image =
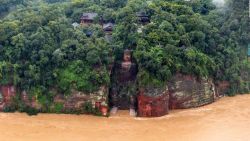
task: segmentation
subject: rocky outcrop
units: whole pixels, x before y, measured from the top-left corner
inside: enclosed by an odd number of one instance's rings
[[[139,94],[138,97],[138,116],[143,117],[159,117],[168,114],[169,108],[169,96],[167,90],[168,89],[160,88],[156,88],[152,89],[146,88],[148,89],[141,89]]]
[[[211,81],[204,79],[199,79],[199,80],[195,77],[188,75],[177,74],[177,75],[173,77],[173,78],[168,85],[169,91],[169,108],[172,109],[177,109],[190,108],[202,106],[210,103],[214,102],[215,94],[215,89],[213,84]]]
[[[188,75],[177,74],[168,82],[166,87],[161,88],[155,87],[150,87],[144,88],[139,90],[138,99],[138,115],[144,117],[156,117],[166,115],[170,109],[177,109],[198,107],[214,102],[215,98],[224,93],[224,92],[228,87],[230,83],[223,82],[216,84],[216,89],[214,84],[210,81],[206,79],[197,79],[196,77]],[[58,112],[79,111],[84,113],[85,108],[98,109],[101,111],[101,107],[107,107],[108,97],[108,87],[102,86],[97,92],[91,93],[84,93],[76,90],[72,90],[70,95],[63,95],[56,92],[53,102],[50,108],[51,112]],[[0,110],[3,111],[5,107],[11,106],[13,98],[16,96],[16,90],[14,86],[10,85],[6,85],[4,86],[0,86]],[[42,106],[35,97],[30,97],[24,90],[21,94],[21,100],[26,106],[41,110]]]
[[[216,97],[220,97],[225,95],[229,89],[230,85],[231,84],[227,81],[220,81],[216,83],[215,88],[216,93]]]
[[[177,74],[168,82],[167,87],[168,88],[153,88],[155,87],[149,88],[145,88],[141,90],[138,96],[138,115],[144,117],[153,117],[162,116],[167,114],[169,109],[181,109],[192,108],[202,106],[214,102],[216,95],[215,90],[215,86],[212,82],[210,79],[210,81],[206,79],[198,79],[194,76],[188,75]]]
[[[41,105],[38,101],[36,97],[34,96],[30,97],[27,93],[26,91],[22,91],[21,96],[21,100],[24,104],[24,105],[35,109],[40,110],[42,106]]]
[[[87,94],[79,91],[73,90],[70,95],[66,96],[59,94],[54,97],[54,104],[62,104],[63,106],[62,112],[63,111],[83,111],[84,109],[84,105],[87,103],[91,103],[92,108],[96,108],[96,103],[98,103],[102,104],[107,105],[107,97],[108,91],[106,87],[102,86],[101,88],[100,86],[100,90],[94,93]]]
[[[12,85],[3,85],[1,86],[0,87],[0,111],[3,111],[4,109],[12,104],[13,99],[16,95],[16,90],[14,86]]]
[[[58,112],[62,113],[63,112],[67,113],[68,112],[73,113],[77,112],[84,113],[84,109],[86,105],[87,102],[88,104],[88,108],[95,109],[96,109],[96,103],[100,103],[99,107],[101,112],[101,107],[107,107],[107,97],[108,92],[106,87],[100,87],[100,90],[94,93],[87,94],[79,91],[73,90],[72,91],[70,95],[66,96],[62,95],[63,94],[58,94],[54,97],[52,105],[50,105],[49,110],[45,108],[45,110],[43,106],[48,106],[46,105],[42,105],[35,96],[30,96],[26,91],[22,91],[20,94],[20,98],[16,93],[16,89],[14,86],[10,85],[3,85],[5,86],[0,86],[0,111],[4,111],[6,108],[17,108],[18,103],[14,103],[13,99],[16,98],[20,104],[25,107],[21,107],[24,112],[27,112],[24,110],[31,110],[30,108],[34,109],[38,111],[49,112]],[[10,109],[13,110],[18,110],[16,109]],[[17,105],[15,106],[13,107],[13,105]],[[92,111],[87,111],[90,112]]]

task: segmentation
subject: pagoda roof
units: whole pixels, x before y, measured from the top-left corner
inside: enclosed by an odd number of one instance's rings
[[[110,22],[105,24],[104,23],[103,28],[104,30],[108,28],[113,28],[114,26],[114,24]]]
[[[83,13],[81,17],[81,19],[91,20],[95,20],[93,19],[99,15],[96,13]]]
[[[136,16],[141,17],[147,17],[149,16],[145,13],[147,12],[139,11],[141,12],[136,12]]]

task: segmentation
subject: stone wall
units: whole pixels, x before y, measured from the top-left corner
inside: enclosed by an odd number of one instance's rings
[[[172,109],[177,109],[192,108],[202,106],[214,102],[215,94],[215,89],[213,83],[205,79],[201,79],[199,80],[195,77],[188,75],[177,74],[177,75],[173,77],[173,78],[168,85],[169,93],[169,108]]]

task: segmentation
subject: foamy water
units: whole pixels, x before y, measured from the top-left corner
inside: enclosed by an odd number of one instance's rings
[[[230,98],[229,97],[223,98],[213,104],[194,109],[171,111],[169,115],[157,118],[130,118],[127,111],[120,111],[117,116],[113,116],[109,118],[96,117],[83,115],[79,116],[75,115],[66,115],[44,114],[30,117],[25,114],[16,113],[12,114],[0,113],[0,141],[250,141],[250,95],[242,95]]]

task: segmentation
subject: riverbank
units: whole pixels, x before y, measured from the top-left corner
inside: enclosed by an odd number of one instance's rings
[[[142,141],[204,141],[220,141],[224,140],[229,141],[245,141],[250,139],[250,110],[249,106],[250,100],[250,95],[239,95],[235,97],[225,97],[210,105],[193,109],[171,111],[169,115],[158,118],[133,118],[129,117],[127,111],[122,111],[118,113],[119,115],[108,118],[83,115],[72,115],[40,114],[37,116],[27,116],[26,114],[16,113],[0,113],[0,140],[3,141],[81,141],[127,141],[131,140]]]

